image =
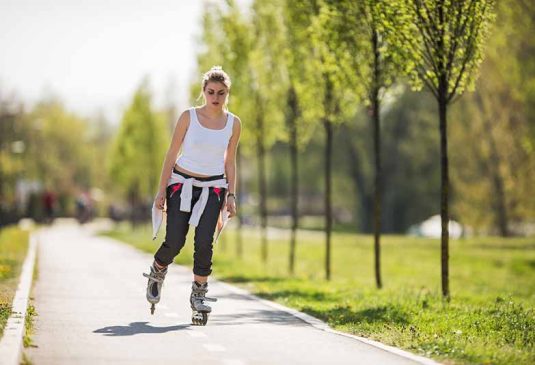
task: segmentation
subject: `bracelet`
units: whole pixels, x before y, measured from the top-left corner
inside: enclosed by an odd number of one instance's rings
[[[234,199],[235,201],[236,199],[236,197],[234,193],[229,193],[228,195],[227,193],[227,198],[232,196]]]

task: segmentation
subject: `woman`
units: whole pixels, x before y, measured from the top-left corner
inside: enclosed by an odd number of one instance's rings
[[[154,261],[150,269],[150,274],[143,274],[148,277],[147,300],[152,304],[150,313],[154,313],[154,306],[160,299],[162,285],[167,269],[184,245],[190,224],[195,226],[193,280],[190,302],[193,313],[192,320],[194,324],[206,324],[208,314],[212,309],[203,302],[216,300],[205,296],[208,289],[208,277],[212,271],[213,237],[219,216],[226,209],[230,217],[236,216],[236,165],[235,158],[241,130],[241,120],[226,109],[231,83],[230,78],[219,66],[215,66],[203,76],[201,93],[204,97],[204,104],[200,107],[193,107],[182,113],[176,125],[172,140],[163,165],[158,192],[154,202],[155,209],[163,210],[167,201],[166,239],[154,256]],[[181,153],[177,160],[180,148]]]

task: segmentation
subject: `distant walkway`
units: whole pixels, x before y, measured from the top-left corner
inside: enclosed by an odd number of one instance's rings
[[[208,295],[216,297],[220,300],[212,305],[214,309],[207,327],[190,326],[189,294],[191,278],[189,269],[175,265],[171,267],[164,286],[162,299],[154,316],[150,316],[149,305],[145,299],[146,279],[141,276],[151,263],[151,256],[114,240],[95,236],[87,229],[74,224],[60,224],[41,232],[38,254],[39,277],[34,290],[35,304],[37,313],[33,343],[38,347],[24,350],[33,364],[208,364],[242,365],[251,364],[416,364],[409,360],[353,339],[317,329],[290,314],[247,296],[238,294],[225,284],[213,282]]]

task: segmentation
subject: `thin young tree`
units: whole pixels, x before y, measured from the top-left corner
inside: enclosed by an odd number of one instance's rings
[[[297,122],[300,112],[295,87],[291,86],[288,90],[287,99],[286,112],[285,116],[289,137],[288,141],[290,152],[291,180],[290,187],[291,231],[290,239],[289,262],[289,271],[290,275],[295,275],[295,264],[297,237],[297,231],[299,224],[299,214],[298,210],[299,198],[298,149],[298,131]]]
[[[285,116],[288,139],[291,175],[290,190],[291,228],[288,266],[289,274],[294,275],[295,269],[297,238],[297,231],[299,224],[299,165],[298,161],[299,146],[304,144],[306,139],[306,132],[305,121],[301,116],[301,106],[297,91],[304,69],[302,60],[306,54],[306,45],[308,41],[306,29],[309,25],[305,18],[298,18],[299,11],[295,11],[293,7],[300,4],[290,0],[279,0],[284,10],[282,16],[284,20],[284,32],[286,45],[291,43],[292,47],[287,47],[284,54],[286,71],[288,82],[286,96],[286,101]]]
[[[235,1],[227,1],[227,10],[221,16],[219,21],[224,41],[220,46],[223,54],[223,63],[225,68],[229,73],[233,80],[233,85],[230,98],[230,106],[236,113],[240,115],[242,120],[247,122],[254,118],[254,110],[249,99],[251,92],[250,86],[251,80],[249,71],[251,49],[253,40],[251,26]],[[238,172],[238,179],[239,185],[237,189],[238,201],[243,202],[244,193],[243,176],[244,169],[243,164],[244,156],[251,155],[255,146],[254,137],[251,133],[249,128],[243,129],[237,156]],[[236,251],[236,255],[239,259],[243,257],[243,220],[242,209],[239,208],[237,218],[238,224],[237,228],[235,245]]]
[[[423,84],[433,95],[437,101],[439,118],[441,176],[441,281],[443,298],[450,299],[449,280],[449,176],[447,126],[447,107],[469,87],[473,87],[478,68],[483,58],[482,49],[494,16],[494,0],[402,0],[398,2],[392,2],[387,13],[390,36],[396,37],[403,42],[407,51],[405,57],[412,62],[413,66],[410,73],[415,86],[419,87]]]
[[[328,44],[330,29],[324,27],[324,13],[329,11],[324,1],[306,0],[288,2],[287,11],[290,21],[299,24],[299,28],[308,41],[292,45],[292,47],[300,47],[302,58],[303,70],[299,76],[299,87],[296,91],[302,113],[302,120],[309,121],[322,126],[325,133],[324,172],[325,190],[324,195],[325,217],[325,276],[327,280],[331,280],[331,251],[333,218],[332,199],[332,159],[334,130],[337,125],[347,120],[346,113],[350,108],[344,96],[350,91],[347,87],[345,77],[347,73],[342,72],[342,68],[349,67],[346,57],[339,58],[329,49]]]
[[[357,104],[363,99],[367,107],[370,123],[373,127],[373,148],[375,173],[374,182],[373,215],[374,237],[374,261],[376,285],[378,289],[382,287],[380,252],[381,218],[381,207],[383,184],[381,158],[381,106],[384,95],[404,66],[403,58],[400,57],[399,46],[395,39],[389,39],[385,27],[385,2],[374,0],[350,1],[328,0],[327,4],[331,10],[327,23],[332,32],[330,32],[332,38],[330,42],[331,48],[339,57],[344,53],[349,53],[351,58],[351,74],[347,76],[356,85],[360,85],[364,95],[355,94]]]
[[[267,263],[268,255],[267,222],[268,216],[267,155],[272,145],[283,137],[284,114],[279,102],[285,99],[286,85],[283,54],[281,50],[285,45],[282,20],[277,14],[281,11],[275,2],[253,1],[251,21],[254,39],[250,57],[251,92],[255,115],[255,124],[253,132],[256,137],[256,147],[258,167],[258,177],[260,201],[259,208],[261,223],[261,257],[263,262]]]

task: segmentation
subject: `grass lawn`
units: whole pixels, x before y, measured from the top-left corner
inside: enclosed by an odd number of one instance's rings
[[[14,227],[0,228],[0,336],[2,335],[4,328],[9,317],[11,315],[12,301],[19,282],[19,276],[28,248],[29,235],[28,231],[23,231]]]
[[[236,256],[236,231],[231,227],[223,235],[214,252],[214,275],[219,279],[245,287],[257,295],[303,311],[324,320],[335,329],[366,337],[447,363],[458,364],[535,364],[535,238],[474,238],[450,241],[450,289],[453,299],[448,303],[442,301],[440,287],[440,240],[388,235],[382,237],[382,251],[383,289],[377,290],[374,283],[373,260],[373,236],[345,233],[334,233],[332,249],[332,280],[326,282],[324,270],[324,236],[321,232],[303,231],[298,234],[296,273],[293,278],[288,275],[289,232],[277,230],[270,231],[268,263],[261,262],[259,232],[250,228],[243,232],[243,259]],[[124,225],[106,235],[122,240],[153,254],[161,243],[163,233],[153,242],[148,226],[132,231]],[[180,264],[192,266],[192,229],[186,245],[175,261]]]

